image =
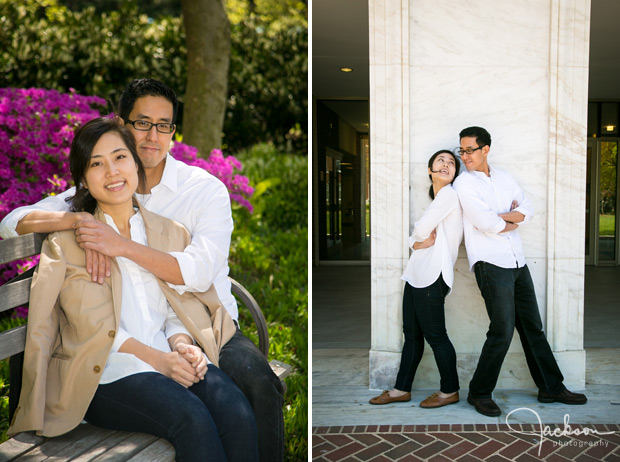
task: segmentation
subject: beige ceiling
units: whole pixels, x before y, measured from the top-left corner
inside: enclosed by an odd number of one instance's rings
[[[360,132],[368,131],[369,64],[368,51],[369,40],[368,31],[368,2],[364,0],[312,0],[312,95],[320,100],[330,100],[326,104]],[[592,9],[591,18],[589,100],[620,100],[620,0],[591,0]],[[350,67],[354,71],[346,74],[338,70],[342,67]]]

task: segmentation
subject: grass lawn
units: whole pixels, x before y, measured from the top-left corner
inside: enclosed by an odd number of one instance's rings
[[[600,215],[599,228],[599,235],[604,236],[611,236],[615,235],[615,225],[616,215]]]

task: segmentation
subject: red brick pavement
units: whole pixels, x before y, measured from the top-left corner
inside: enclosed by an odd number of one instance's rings
[[[551,462],[620,462],[620,425],[614,424],[579,425],[571,423],[568,435],[560,433],[565,429],[563,424],[543,425],[543,438],[541,444],[541,430],[539,425],[525,424],[511,424],[510,428],[505,424],[485,424],[467,425],[453,424],[449,425],[386,425],[314,427],[312,437],[312,460],[316,462],[443,462],[453,461],[464,462],[505,462],[509,461],[526,462],[546,461]]]

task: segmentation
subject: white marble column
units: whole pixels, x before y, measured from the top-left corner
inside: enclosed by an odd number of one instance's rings
[[[370,70],[370,159],[371,183],[370,187],[371,239],[371,288],[372,330],[370,359],[370,388],[381,388],[388,385],[384,383],[385,377],[393,377],[402,342],[401,314],[402,286],[400,279],[403,266],[408,258],[407,240],[409,228],[409,65],[408,0],[369,0],[370,30],[369,52]],[[384,367],[391,370],[386,374]]]
[[[547,277],[547,336],[559,362],[567,382],[582,388],[585,384],[585,352],[583,348],[584,306],[585,204],[588,84],[590,0],[554,0],[552,4],[551,21],[549,120],[548,211],[547,256],[548,260]]]

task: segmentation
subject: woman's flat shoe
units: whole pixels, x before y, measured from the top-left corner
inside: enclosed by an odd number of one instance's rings
[[[412,393],[408,392],[401,396],[397,397],[391,397],[388,390],[384,390],[381,395],[375,397],[371,399],[368,403],[378,405],[388,404],[394,402],[407,402],[411,400],[411,394]]]
[[[438,395],[438,393],[434,393],[419,404],[421,408],[436,408],[455,403],[459,402],[459,396],[458,391],[452,395],[446,398],[443,398]]]

